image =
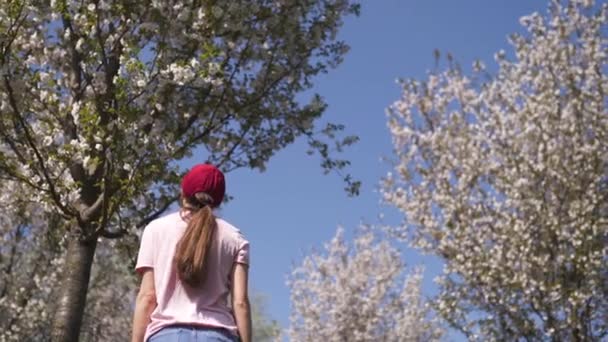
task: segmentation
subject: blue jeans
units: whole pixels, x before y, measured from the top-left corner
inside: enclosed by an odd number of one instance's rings
[[[162,329],[151,336],[148,340],[148,342],[239,342],[239,338],[231,333],[227,330],[219,328],[206,327],[184,326],[169,326]]]

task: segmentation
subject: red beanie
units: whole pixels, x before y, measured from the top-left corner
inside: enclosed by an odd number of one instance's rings
[[[190,197],[199,192],[204,192],[211,196],[213,200],[213,206],[216,207],[220,205],[224,197],[225,191],[225,181],[223,173],[213,165],[207,164],[197,164],[183,177],[181,186],[183,195],[186,197]]]

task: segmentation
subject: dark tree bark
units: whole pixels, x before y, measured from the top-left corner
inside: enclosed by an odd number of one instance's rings
[[[74,236],[68,245],[64,273],[62,277],[63,281],[57,305],[57,309],[51,333],[51,341],[66,342],[78,341],[78,338],[83,316],[92,262],[94,257],[97,241],[96,239],[82,240]]]

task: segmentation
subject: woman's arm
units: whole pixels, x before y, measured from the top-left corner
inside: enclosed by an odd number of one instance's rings
[[[153,269],[149,268],[144,271],[139,292],[137,296],[134,315],[133,319],[132,342],[143,342],[147,326],[150,320],[150,315],[157,305],[156,300]]]
[[[251,315],[250,304],[248,296],[248,267],[246,264],[236,263],[232,272],[232,303],[237,327],[241,342],[251,342],[252,333],[251,326]]]

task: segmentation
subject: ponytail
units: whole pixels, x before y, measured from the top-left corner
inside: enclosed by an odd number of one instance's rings
[[[197,287],[205,283],[207,271],[207,264],[208,256],[216,227],[216,221],[212,209],[212,198],[205,193],[196,193],[193,197],[183,199],[183,208],[190,212],[191,216],[184,234],[179,241],[176,247],[175,260],[178,276],[181,281],[193,287]]]

